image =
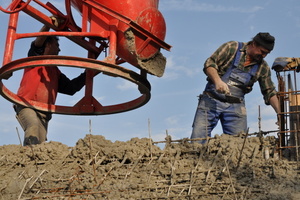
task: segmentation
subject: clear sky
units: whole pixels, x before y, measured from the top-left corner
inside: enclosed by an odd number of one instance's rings
[[[127,141],[134,137],[149,137],[149,132],[154,141],[164,140],[167,132],[174,139],[189,138],[191,134],[192,124],[198,101],[197,97],[204,89],[206,82],[206,77],[202,70],[204,62],[222,43],[233,40],[244,42],[250,41],[258,32],[268,32],[276,38],[275,48],[265,59],[271,67],[276,57],[299,57],[300,29],[300,0],[294,0],[277,1],[271,0],[253,0],[249,1],[227,0],[206,1],[192,0],[160,0],[159,9],[164,16],[167,26],[167,31],[165,41],[172,46],[171,52],[161,51],[167,59],[167,64],[164,76],[160,78],[148,74],[148,79],[152,86],[151,97],[150,101],[142,107],[131,111],[117,114],[92,116],[75,116],[54,114],[48,128],[48,140],[61,142],[69,146],[74,146],[79,139],[90,133],[103,136],[112,141]],[[105,105],[121,102],[125,99],[132,100],[137,94],[137,87],[119,78],[113,78],[101,75],[96,77],[94,85],[95,91],[94,96]],[[258,107],[260,106],[262,122],[261,127],[262,131],[274,130],[278,127],[275,124],[276,116],[271,106],[265,105],[257,82],[252,92],[246,96],[246,103],[248,115],[248,125],[250,133],[258,131]],[[0,96],[0,145],[19,144],[18,131],[23,141],[23,131],[17,121],[11,103]],[[17,32],[38,32],[42,25],[22,12],[19,20],[20,26]],[[67,55],[84,57],[87,53],[66,39],[60,38],[61,55]],[[0,12],[1,27],[0,34],[0,60],[2,64],[8,18],[8,14]],[[31,39],[21,39],[15,46],[14,59],[26,57]],[[62,105],[72,105],[82,98],[83,92],[80,92],[74,96],[59,95],[57,102]],[[12,78],[4,82],[12,91],[16,91],[20,82],[22,71],[17,71]],[[71,78],[75,77],[83,70],[79,69],[63,68],[62,71]],[[65,14],[64,1],[49,1]],[[221,134],[222,130],[219,125],[212,134]],[[277,87],[277,81],[274,70],[272,73],[273,81]]]

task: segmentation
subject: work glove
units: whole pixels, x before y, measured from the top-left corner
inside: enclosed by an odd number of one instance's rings
[[[296,71],[299,72],[300,70],[300,58],[292,58],[290,62],[288,63],[284,69],[284,70],[288,70],[292,69],[297,68]]]
[[[52,19],[52,24],[56,27],[58,28],[65,23],[65,20],[57,17],[58,16],[50,16],[51,21]]]
[[[291,57],[279,57],[277,58],[276,58],[272,66],[272,69],[276,71],[276,72],[280,72],[283,71],[288,70],[288,66],[287,68],[288,63],[291,63],[293,61]]]

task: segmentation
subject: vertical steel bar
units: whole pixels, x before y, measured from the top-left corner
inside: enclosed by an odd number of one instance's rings
[[[88,23],[88,16],[90,9],[90,8],[87,4],[83,2],[82,11],[82,32],[87,32],[88,28],[87,24],[88,25],[87,21]]]
[[[109,63],[115,64],[116,63],[116,59],[117,43],[117,31],[118,31],[117,27],[119,22],[118,21],[118,20],[113,19],[115,20],[111,20],[110,23],[109,30],[110,28],[109,43],[110,43],[109,48],[109,53],[107,58]]]
[[[7,32],[5,48],[4,53],[3,61],[3,65],[4,65],[12,61],[14,47],[17,36],[16,32],[18,20],[19,13],[12,13],[14,14],[10,14],[10,15]]]
[[[294,71],[294,82],[295,94],[294,92],[295,98],[296,114],[297,118],[296,125],[295,140],[296,150],[296,159],[298,165],[299,163],[298,164],[299,159],[299,148],[298,150],[299,146],[298,147],[299,143],[299,113],[298,96],[297,83],[296,79],[297,80],[296,76],[296,72],[294,69],[293,73]]]
[[[280,130],[279,137],[279,141],[280,155],[282,155],[282,147],[285,146],[285,133],[283,133],[285,129],[285,125],[284,120],[285,122],[284,116],[285,116],[284,112],[285,108],[284,99],[284,81],[282,76],[277,72],[278,85],[279,95],[280,113],[279,122]]]
[[[93,91],[93,84],[94,72],[91,70],[86,70],[86,80],[85,91],[85,95],[84,100],[85,98],[85,104],[90,106],[89,107],[84,109],[92,109],[93,101],[93,95],[92,97]],[[88,53],[88,57],[91,58],[95,59],[95,54],[90,51]],[[95,43],[95,41],[90,39],[90,41],[89,42],[94,45]]]

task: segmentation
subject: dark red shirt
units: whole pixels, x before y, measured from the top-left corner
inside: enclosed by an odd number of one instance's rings
[[[86,73],[85,72],[81,74],[77,77],[71,80],[64,75],[56,66],[40,66],[38,67],[33,67],[24,69],[24,72],[17,95],[23,98],[49,104],[55,104],[56,98],[58,92],[64,94],[73,95],[82,88],[85,84]],[[28,56],[34,56],[43,55],[44,47],[36,47],[32,41],[31,47],[28,53]]]
[[[58,81],[61,73],[59,69],[56,67],[48,67],[41,66],[41,67],[26,68],[24,71],[23,77],[20,84],[20,87],[17,94],[21,97],[27,99],[49,104],[55,104],[56,99],[58,90]]]

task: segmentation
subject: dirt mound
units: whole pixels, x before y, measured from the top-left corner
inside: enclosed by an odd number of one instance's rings
[[[74,147],[69,147],[58,142],[51,142],[29,147],[24,147],[16,145],[6,145],[0,147],[0,199],[119,199],[259,199],[263,200],[272,199],[296,200],[300,198],[300,186],[298,174],[298,163],[279,158],[275,148],[276,140],[273,136],[264,138],[250,137],[246,139],[242,136],[236,137],[224,135],[210,139],[205,145],[190,143],[186,138],[178,142],[172,142],[171,138],[167,136],[164,150],[157,147],[149,138],[134,138],[126,142],[112,142],[99,135],[87,135],[84,139],[80,139]]]

